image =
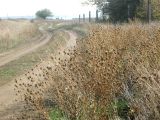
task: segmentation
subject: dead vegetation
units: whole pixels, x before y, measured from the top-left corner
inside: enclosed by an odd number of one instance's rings
[[[85,38],[77,41],[77,44],[75,48],[71,50],[67,50],[60,54],[67,57],[55,57],[51,56],[48,62],[43,66],[38,66],[35,68],[38,72],[27,72],[25,78],[29,82],[20,84],[17,79],[15,86],[18,94],[26,104],[25,108],[33,111],[39,114],[27,114],[27,111],[24,111],[20,119],[39,119],[45,120],[50,119],[54,120],[54,116],[50,117],[50,111],[58,107],[64,113],[59,116],[64,119],[79,120],[117,120],[121,119],[128,120],[158,120],[160,117],[160,28],[158,23],[154,23],[150,25],[143,25],[139,23],[130,23],[132,24],[118,25],[106,25],[104,26],[100,25],[92,26],[89,35]]]
[[[5,52],[10,49],[14,48],[18,45],[24,44],[28,42],[30,42],[31,38],[32,38],[40,34],[39,29],[38,31],[38,26],[36,24],[32,23],[31,22],[26,20],[27,21],[16,21],[6,20],[2,20],[0,23],[0,53]]]

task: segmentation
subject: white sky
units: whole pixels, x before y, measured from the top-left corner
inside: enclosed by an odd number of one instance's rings
[[[0,0],[0,15],[1,17],[10,16],[34,16],[35,12],[41,9],[42,9],[46,8],[51,10],[52,11],[54,16],[65,17],[67,18],[76,17],[80,14],[84,14],[82,13],[88,14],[89,9],[92,13],[95,12],[95,7],[91,6],[84,5],[80,4],[85,0]]]

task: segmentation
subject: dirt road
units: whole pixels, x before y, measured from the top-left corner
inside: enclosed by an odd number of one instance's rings
[[[14,81],[11,81],[11,82],[1,87],[0,88],[0,120],[12,120],[12,115],[13,117],[15,113],[18,112],[19,106],[20,104],[16,102],[15,103],[16,94],[15,96],[14,85]],[[48,42],[51,36],[49,35],[48,34],[45,38],[46,39],[41,41],[43,42],[38,43],[40,44],[34,46],[28,50],[29,49],[23,49],[25,50],[17,53],[18,54],[12,55],[12,57],[7,55],[7,56],[2,59],[1,57],[0,60],[1,61],[3,62],[1,63],[0,64],[1,66],[13,60],[14,60],[27,53],[34,50]],[[76,45],[76,42],[77,36],[74,32],[68,31],[64,31],[67,32],[69,34],[70,38],[71,39],[67,40],[66,45],[62,48],[58,50],[57,49],[57,53],[61,52],[62,54],[64,49],[68,49],[71,48]],[[23,81],[23,82],[27,82],[24,75],[20,76],[20,78],[24,78]],[[5,59],[4,58],[8,58],[10,59],[6,61],[2,61]],[[44,62],[41,63],[43,66],[47,64]],[[36,73],[36,68],[35,71]],[[58,57],[58,54],[57,55]]]
[[[34,38],[32,43],[25,44],[25,46],[21,46],[11,51],[0,55],[0,67],[8,63],[21,57],[33,51],[34,51],[38,48],[46,44],[47,43],[48,43],[52,36],[52,34],[45,31],[42,31],[42,36],[37,36],[39,37]]]

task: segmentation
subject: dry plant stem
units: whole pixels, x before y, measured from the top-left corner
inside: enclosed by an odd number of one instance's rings
[[[90,29],[91,31],[87,37],[81,40],[77,40],[77,44],[75,48],[70,50],[64,51],[61,55],[66,56],[64,60],[60,57],[51,57],[50,62],[39,68],[43,71],[38,73],[40,84],[36,83],[38,88],[32,88],[33,84],[30,84],[26,87],[33,92],[37,91],[43,94],[36,93],[42,101],[49,99],[56,104],[68,115],[70,119],[75,120],[114,120],[118,119],[133,120],[158,120],[160,117],[160,49],[160,30],[159,23],[154,23],[150,25],[143,25],[139,23],[129,23],[131,24],[117,25],[93,25]],[[24,95],[29,98],[29,102],[37,101],[36,97],[28,92]],[[43,111],[48,110],[43,106],[43,102],[39,102],[35,105],[41,107],[34,107],[36,111],[40,109]],[[48,119],[45,115],[42,113],[44,119]],[[32,74],[36,74],[34,71]],[[37,78],[33,78],[35,81]]]

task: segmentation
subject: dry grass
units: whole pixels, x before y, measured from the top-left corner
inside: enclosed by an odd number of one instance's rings
[[[28,70],[29,70],[33,67],[38,63],[47,58],[45,57],[48,57],[48,54],[54,53],[59,49],[60,45],[64,45],[66,41],[65,40],[67,37],[68,39],[68,34],[62,31],[58,31],[57,29],[57,31],[53,33],[53,36],[49,43],[48,42],[45,46],[41,47],[37,50],[20,58],[20,59],[13,61],[4,66],[0,67],[0,86],[2,86],[7,83],[14,79],[15,78],[23,74]]]
[[[0,22],[0,53],[3,52],[8,51],[6,50],[11,49],[17,46],[17,45],[24,44],[27,42],[28,42],[32,39],[30,38],[37,36],[39,33],[38,27],[35,24],[28,21],[15,21],[7,20],[3,20],[1,21]]]
[[[108,25],[102,26],[100,25],[92,26],[90,34],[85,38],[77,41],[77,46],[72,50],[63,51],[63,58],[59,57],[51,57],[48,62],[41,66],[35,68],[37,72],[29,72],[25,78],[28,79],[28,83],[19,84],[17,80],[15,86],[19,95],[21,95],[26,104],[26,106],[31,112],[31,110],[35,111],[40,119],[44,120],[49,119],[48,105],[54,109],[55,105],[67,115],[64,119],[81,120],[117,120],[121,119],[128,120],[158,120],[160,117],[160,48],[160,28],[158,22],[150,25],[143,25],[139,23],[130,23],[132,24],[120,25]],[[36,114],[32,115],[33,114],[26,115],[26,111],[20,119],[34,119]]]

